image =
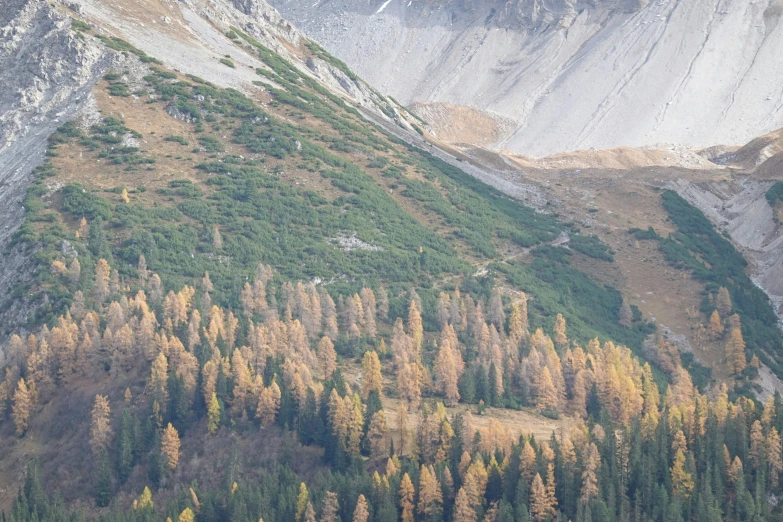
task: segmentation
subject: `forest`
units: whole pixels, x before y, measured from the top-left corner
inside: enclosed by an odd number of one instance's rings
[[[415,288],[405,293],[408,313],[391,321],[388,294],[383,287],[334,296],[309,282],[274,284],[274,269],[260,263],[255,278],[244,285],[238,313],[211,303],[212,280],[206,272],[197,286],[164,293],[160,277],[148,270],[143,254],[137,266],[138,279],[125,279],[102,258],[91,275],[82,273],[77,259],[53,261],[49,271],[73,289],[88,280],[90,291],[75,290],[70,309],[37,335],[11,337],[2,392],[17,435],[23,438],[36,413],[85,376],[110,375],[109,389],[95,395],[88,421],[94,498],[96,506],[108,506],[100,520],[406,521],[423,520],[483,521],[618,520],[775,520],[779,515],[770,499],[781,493],[783,404],[779,395],[761,404],[745,397],[730,398],[725,385],[711,399],[699,392],[678,360],[678,352],[659,334],[656,340],[657,363],[667,374],[660,387],[649,363],[640,361],[625,347],[593,339],[583,347],[569,338],[566,319],[558,314],[547,335],[540,327],[530,332],[526,294],[492,291],[486,300],[456,290],[438,296],[435,332],[425,331]],[[261,438],[273,430],[284,430],[302,446],[320,446],[323,469],[305,481],[291,469],[291,447],[250,482],[227,472],[224,485],[211,489],[171,481],[186,456],[182,444],[190,438],[208,439],[230,430]],[[33,462],[7,520],[81,520],[87,512],[66,507],[56,490],[45,489]],[[475,421],[489,409],[529,407],[549,417],[569,416],[573,421],[545,439],[513,435],[503,423],[492,419],[478,429]],[[724,288],[712,319],[714,328],[727,330],[727,352],[739,375],[747,366],[739,321]],[[114,493],[142,468],[145,486],[130,506],[114,502]],[[394,424],[386,416],[384,402],[393,397],[400,406]],[[622,327],[633,327],[633,315],[625,303],[620,312]],[[156,504],[156,491],[174,490],[164,505]],[[343,373],[352,367],[361,373],[353,387]],[[450,409],[460,402],[472,405],[462,414]]]

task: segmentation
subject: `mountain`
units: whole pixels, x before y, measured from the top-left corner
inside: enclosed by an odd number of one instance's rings
[[[281,13],[344,61],[372,84],[406,105],[415,103],[416,111],[448,140],[465,141],[536,157],[582,149],[653,146],[663,143],[702,148],[718,144],[739,145],[783,126],[783,94],[780,87],[783,70],[777,56],[783,42],[783,4],[778,0],[747,2],[742,0],[588,1],[579,0],[437,1],[380,0],[369,2],[325,0],[310,3],[288,0],[272,0]],[[453,136],[447,129],[456,118],[469,118],[464,135]]]
[[[783,415],[783,334],[776,324],[783,183],[779,178],[780,132],[772,132],[741,147],[617,149],[532,158],[437,139],[437,129],[365,80],[261,1],[142,0],[62,2],[12,0],[2,12],[0,120],[0,207],[5,227],[0,232],[0,506],[4,520],[225,521],[367,522],[613,520],[774,520],[780,517]],[[483,116],[477,127],[469,109],[427,106],[455,138],[504,120]],[[527,25],[595,6],[539,2],[517,22]],[[614,13],[632,12],[645,6],[620,2],[602,6]]]

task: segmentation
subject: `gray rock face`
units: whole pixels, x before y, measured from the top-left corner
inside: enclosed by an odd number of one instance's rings
[[[606,11],[612,13],[632,13],[647,4],[646,0],[517,0],[506,3],[499,22],[511,28],[515,25],[530,28],[544,27],[554,23],[562,27],[568,27],[581,11]]]
[[[424,0],[270,0],[281,13],[379,89],[403,103],[441,102],[467,106],[512,119],[517,125],[493,146],[536,157],[579,149],[658,145],[665,143],[702,148],[719,144],[740,145],[783,126],[783,61],[778,58],[783,47],[782,0],[708,0]]]
[[[89,98],[90,89],[111,63],[111,59],[100,46],[77,37],[70,29],[70,22],[55,12],[48,3],[31,0],[6,0],[0,10],[0,88],[0,252],[4,254],[3,263],[0,269],[0,296],[8,296],[13,285],[31,274],[29,264],[18,248],[9,251],[8,247],[13,233],[25,217],[21,202],[32,177],[33,169],[43,161],[48,137],[56,128],[76,116]],[[24,320],[26,312],[17,308],[15,319]],[[4,317],[6,324],[11,319]]]

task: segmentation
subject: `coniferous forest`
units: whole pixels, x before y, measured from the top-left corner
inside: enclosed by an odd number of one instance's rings
[[[113,506],[113,493],[142,468],[147,485],[130,506],[116,504],[101,520],[140,520],[391,521],[708,520],[774,520],[783,464],[780,430],[783,426],[783,403],[778,395],[761,405],[743,396],[731,401],[724,386],[712,398],[700,393],[663,338],[656,341],[667,375],[636,359],[628,348],[593,340],[582,346],[570,339],[563,315],[555,317],[550,335],[529,329],[526,295],[491,291],[487,300],[455,292],[439,294],[434,318],[438,332],[424,330],[419,296],[412,287],[405,295],[408,312],[391,320],[388,295],[383,287],[334,296],[312,284],[285,282],[276,288],[273,268],[262,264],[241,292],[242,309],[235,312],[210,303],[211,279],[205,272],[198,289],[188,286],[164,294],[159,276],[149,272],[141,256],[138,281],[123,281],[104,259],[97,261],[88,295],[77,289],[70,310],[36,335],[12,337],[2,389],[17,436],[23,437],[40,409],[88,376],[108,374],[113,387],[127,385],[122,393],[96,394],[90,413],[88,450],[96,506]],[[207,440],[233,430],[255,438],[282,436],[290,442],[280,459],[261,470],[254,481],[236,480],[227,472],[223,484],[210,489],[174,482],[183,459],[182,441],[190,438]],[[34,461],[6,520],[80,520],[88,515],[83,509],[66,508],[56,492],[43,487]],[[547,438],[515,435],[501,421],[476,422],[488,409],[532,407],[549,419],[569,418]],[[303,445],[322,448],[317,469],[304,479],[291,469]],[[50,269],[65,281],[79,271],[77,259],[69,264],[54,262]],[[741,341],[737,316],[722,317],[716,308],[715,316]],[[166,486],[175,490],[162,506],[155,493]],[[458,414],[451,408],[460,402],[471,406]],[[383,405],[397,406],[393,422]],[[358,376],[351,385],[344,372],[355,370]],[[735,363],[745,365],[743,351]]]
[[[264,104],[191,75],[176,74],[131,45],[76,20],[71,29],[143,64],[145,76],[112,70],[95,89],[103,113],[89,125],[68,121],[57,130],[25,199],[26,219],[13,238],[31,261],[30,280],[17,286],[0,313],[28,306],[25,324],[0,328],[7,341],[0,391],[4,414],[0,429],[0,465],[19,471],[0,495],[8,506],[2,520],[21,522],[81,521],[278,522],[753,522],[783,520],[783,399],[777,394],[760,401],[751,386],[762,364],[781,374],[781,338],[770,303],[744,272],[746,261],[701,213],[671,191],[663,192],[662,204],[676,230],[664,239],[652,227],[620,232],[639,241],[656,241],[665,262],[702,284],[699,335],[720,349],[727,374],[719,382],[613,286],[586,273],[609,272],[615,255],[598,237],[548,211],[535,211],[476,180],[457,167],[369,124],[355,108],[236,27],[225,36],[259,56],[267,66],[256,70]],[[342,70],[347,68],[313,43],[308,52]],[[165,131],[139,130],[143,119],[165,121]]]

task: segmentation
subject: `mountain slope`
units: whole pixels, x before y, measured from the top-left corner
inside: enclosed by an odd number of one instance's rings
[[[426,142],[415,120],[261,3],[122,1],[51,4],[21,1],[7,33],[18,37],[2,58],[18,71],[3,77],[15,87],[0,108],[17,123],[5,137],[13,151],[27,158],[8,186],[23,196],[24,222],[9,226],[0,270],[12,283],[0,295],[0,340],[4,357],[0,385],[0,503],[5,520],[20,522],[72,520],[213,522],[418,521],[604,520],[613,518],[715,520],[720,512],[773,520],[782,508],[766,501],[781,493],[783,406],[779,397],[760,408],[750,399],[762,356],[781,357],[780,332],[767,325],[763,340],[748,316],[743,257],[685,202],[668,220],[658,208],[661,179],[679,174],[672,169],[644,171],[634,185],[616,186],[626,172],[605,172],[598,183],[574,168],[527,182],[505,157],[484,166],[490,151],[449,152]],[[650,259],[635,263],[637,273],[664,272],[653,239],[688,262],[656,289],[671,318],[702,297],[701,309],[686,311],[696,325],[710,317],[710,348],[731,360],[715,381],[672,333],[641,314],[639,295],[621,295],[623,269],[643,251]],[[704,276],[707,263],[719,275],[708,288],[686,280],[688,270]],[[609,188],[609,205],[593,208],[596,186]],[[626,230],[632,224],[673,233],[666,239],[651,230]],[[564,206],[558,196],[570,192],[580,203]],[[773,313],[758,290],[753,303]],[[52,62],[41,60],[57,50],[65,54]],[[56,79],[76,82],[58,91]]]
[[[505,120],[511,119],[516,125],[497,138],[497,128],[475,138],[474,144],[492,140],[493,146],[533,157],[580,149],[663,144],[704,147],[720,144],[743,144],[759,135],[783,127],[783,67],[776,56],[783,45],[782,3],[778,0],[751,2],[740,0],[625,2],[540,1],[412,2],[405,0],[362,2],[330,0],[309,3],[287,0],[271,1],[287,17],[376,86],[407,105],[415,102],[459,105],[483,111],[486,117],[499,116],[499,129],[506,130]],[[431,117],[447,111],[438,109],[421,112]]]

